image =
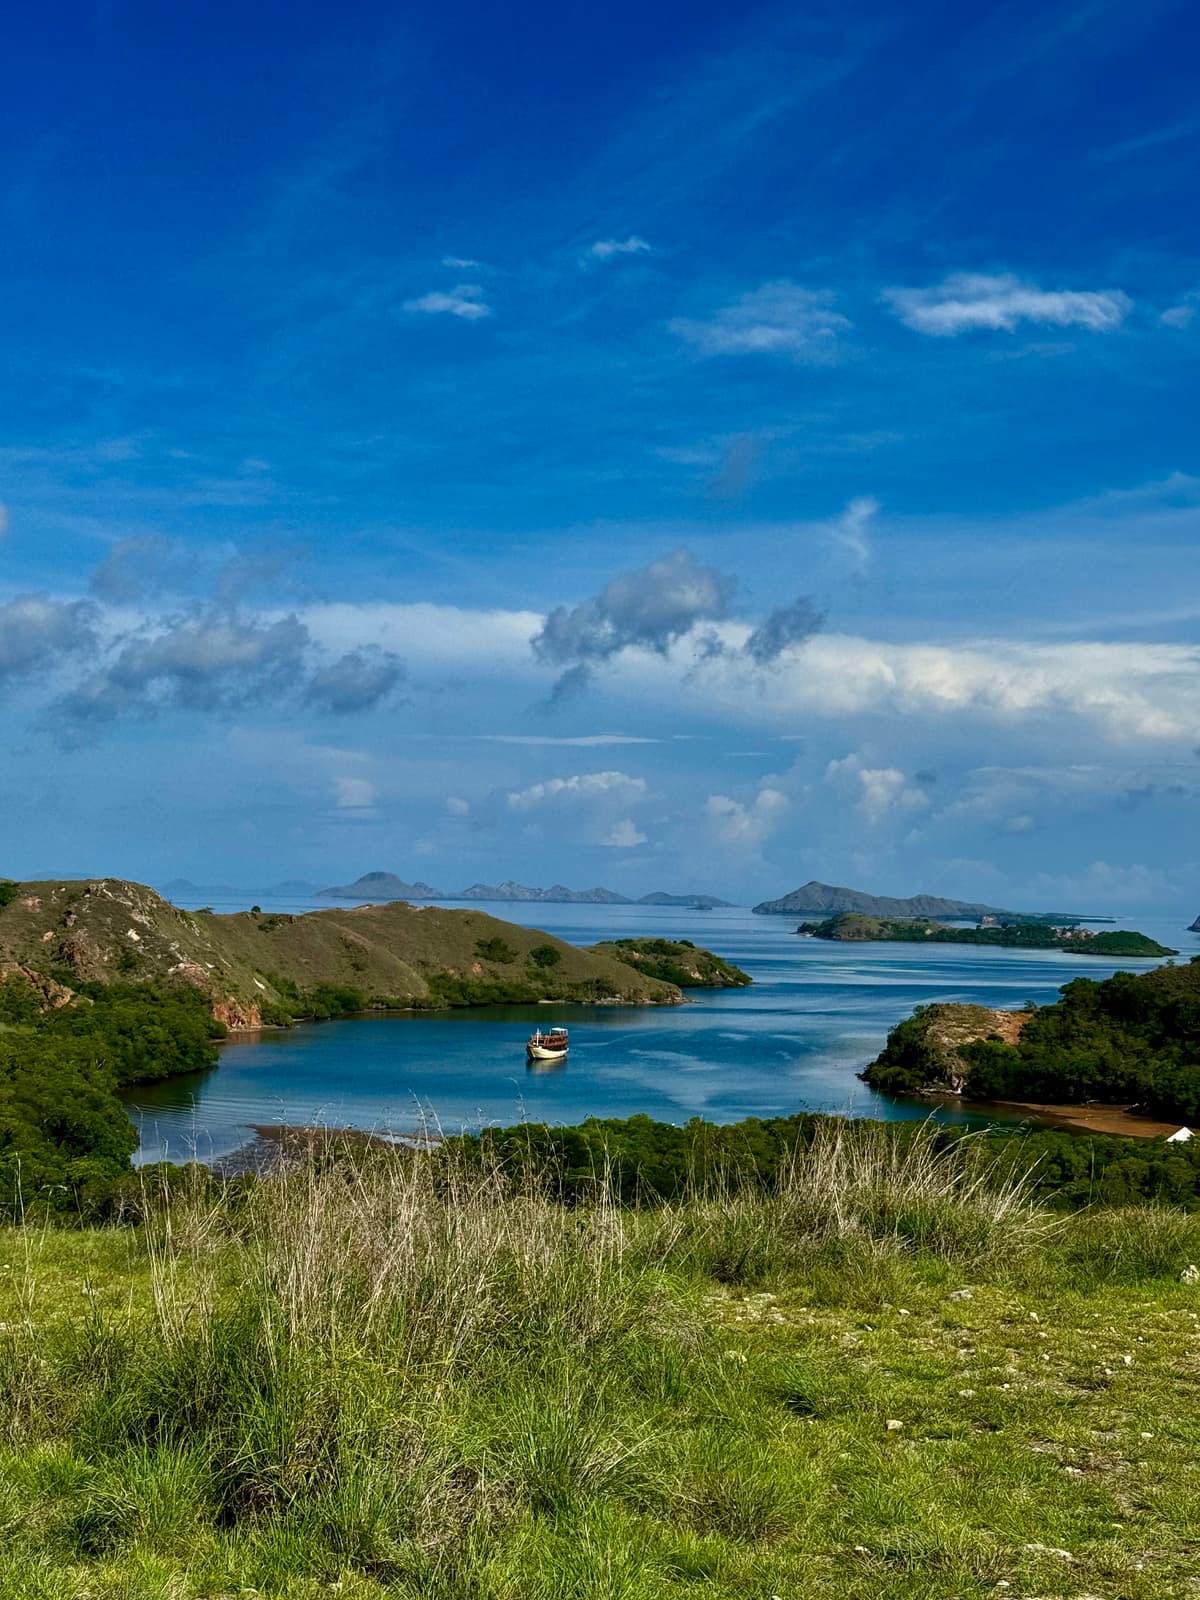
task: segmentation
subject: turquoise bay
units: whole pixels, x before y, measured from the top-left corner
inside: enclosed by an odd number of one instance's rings
[[[693,992],[689,1005],[668,1009],[538,1007],[382,1016],[305,1026],[235,1039],[223,1048],[220,1067],[209,1073],[129,1090],[126,1105],[141,1133],[140,1161],[219,1157],[247,1142],[256,1124],[326,1124],[401,1133],[428,1122],[450,1132],[524,1120],[573,1123],[592,1115],[622,1117],[638,1113],[676,1123],[698,1115],[718,1122],[812,1111],[890,1118],[926,1115],[926,1108],[878,1097],[855,1076],[881,1046],[889,1028],[920,1003],[966,1000],[1002,1008],[1051,1001],[1062,984],[1077,976],[1105,977],[1119,966],[1141,971],[1155,962],[1103,962],[1046,951],[993,950],[949,945],[835,944],[796,937],[794,918],[756,917],[742,907],[708,912],[642,906],[488,906],[494,914],[540,927],[579,945],[630,933],[692,939],[745,968],[755,981],[749,990]],[[572,1028],[570,1063],[559,1071],[529,1072],[523,1056],[528,1031],[554,1017]],[[1137,927],[1189,956],[1200,953],[1200,938],[1162,915],[1135,919]],[[264,909],[308,910],[305,904],[264,905]]]

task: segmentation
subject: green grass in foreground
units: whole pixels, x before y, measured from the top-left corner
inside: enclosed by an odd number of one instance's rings
[[[699,1197],[633,1213],[605,1200],[572,1210],[434,1158],[336,1165],[263,1184],[231,1205],[181,1201],[140,1230],[0,1232],[0,1600],[181,1600],[194,1596],[429,1596],[436,1600],[659,1600],[682,1595],[794,1600],[1003,1595],[1149,1600],[1200,1594],[1200,1289],[1180,1276],[1200,1255],[1200,1219],[1151,1209],[1047,1218],[1016,1189],[997,1193],[976,1181],[969,1150],[845,1141],[833,1130],[802,1155],[778,1193]]]

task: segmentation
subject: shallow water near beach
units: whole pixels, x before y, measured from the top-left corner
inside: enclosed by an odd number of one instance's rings
[[[952,945],[840,944],[796,937],[796,917],[757,917],[742,907],[706,912],[643,906],[500,905],[481,908],[582,945],[624,935],[690,938],[743,967],[755,981],[747,990],[691,991],[689,1004],[676,1008],[574,1007],[483,1008],[454,1012],[376,1016],[239,1037],[225,1046],[215,1070],[128,1090],[126,1105],[141,1133],[140,1161],[218,1158],[248,1142],[255,1124],[324,1125],[403,1133],[427,1123],[450,1132],[524,1120],[575,1123],[589,1116],[624,1117],[639,1113],[678,1124],[696,1116],[722,1122],[812,1111],[891,1119],[930,1115],[929,1106],[879,1097],[855,1076],[882,1046],[889,1029],[920,1003],[961,1000],[1006,1008],[1051,1001],[1070,978],[1151,968],[1155,961],[1104,961],[1046,951],[991,950]],[[530,1071],[523,1048],[533,1026],[561,1020],[572,1029],[569,1062],[561,1069]],[[1188,957],[1200,953],[1200,935],[1185,932],[1180,915],[1132,918],[1132,924]],[[944,1106],[932,1114],[950,1122],[995,1120]],[[309,903],[264,904],[264,910],[309,910]]]

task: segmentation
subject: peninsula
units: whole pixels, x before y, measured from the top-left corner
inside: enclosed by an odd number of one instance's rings
[[[353,1012],[368,1008],[423,1009],[484,1004],[525,1004],[543,1001],[639,1005],[680,1004],[681,991],[608,950],[585,951],[538,930],[501,921],[481,911],[394,903],[284,915],[253,911],[226,915],[181,910],[144,885],[115,879],[13,883],[0,880],[0,978],[21,977],[50,1005],[60,1005],[88,985],[189,987],[206,995],[215,1018],[231,1029],[250,1029],[295,1018]]]
[[[1014,1012],[955,1002],[924,1005],[890,1031],[885,1048],[860,1076],[875,1089],[897,1095],[955,1095],[965,1099],[1062,1106],[1096,1102],[1133,1109],[1143,1114],[1195,1124],[1200,1118],[1200,957],[1186,965],[1161,967],[1136,975],[1122,971],[1101,982],[1079,977],[1065,986],[1056,1004]]]
[[[796,931],[802,936],[841,942],[869,942],[956,943],[994,948],[1053,949],[1073,954],[1098,957],[1162,958],[1179,953],[1132,929],[1098,932],[1071,925],[1055,926],[1042,921],[1023,920],[966,928],[946,925],[930,919],[885,919],[857,913],[843,913],[819,922],[803,922]]]

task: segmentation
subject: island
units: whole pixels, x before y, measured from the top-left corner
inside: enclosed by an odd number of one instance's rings
[[[328,887],[314,891],[315,898],[335,900],[360,900],[459,901],[475,902],[616,905],[645,905],[705,910],[730,906],[730,902],[705,894],[673,894],[658,890],[636,899],[601,886],[579,891],[558,883],[547,887],[530,886],[509,879],[497,885],[479,881],[457,891],[446,891],[419,880],[410,882],[390,872],[377,870],[364,874],[349,884]]]
[[[1200,932],[1200,915],[1198,915],[1194,922],[1190,925],[1188,931],[1196,932]]]
[[[860,1075],[874,1090],[903,1096],[950,1095],[977,1101],[1015,1101],[1034,1106],[1066,1106],[1097,1102],[1186,1123],[1200,1121],[1200,956],[1187,964],[1162,966],[1141,974],[1119,972],[1102,982],[1080,977],[1065,985],[1057,1003],[1014,1012],[952,1002],[924,1005],[890,1031],[885,1048]]]
[[[813,880],[779,899],[760,902],[752,908],[755,914],[776,915],[805,914],[824,917],[853,912],[872,917],[895,919],[980,920],[986,918],[1066,924],[1112,921],[1110,918],[1055,912],[1021,913],[982,903],[963,901],[923,893],[906,898],[873,895],[865,892]]]
[[[583,950],[540,930],[499,920],[482,911],[395,902],[290,914],[266,914],[258,910],[224,915],[178,908],[144,885],[117,879],[0,883],[0,980],[20,979],[49,1007],[63,1004],[95,987],[199,990],[217,1021],[233,1030],[376,1009],[416,1009],[543,1002],[642,1005],[682,1004],[681,989],[610,949]],[[696,950],[691,964],[718,959]]]
[[[962,944],[997,948],[1054,949],[1065,953],[1101,957],[1162,958],[1179,953],[1134,930],[1099,932],[1073,925],[1054,926],[1040,921],[991,922],[977,927],[956,927],[925,919],[887,919],[845,912],[820,922],[803,922],[796,931],[802,936],[844,942],[873,941]]]
[[[627,938],[602,942],[590,947],[593,953],[608,955],[635,968],[646,976],[676,985],[679,989],[700,988],[731,988],[749,986],[753,980],[745,971],[687,940],[673,941],[660,938]]]

